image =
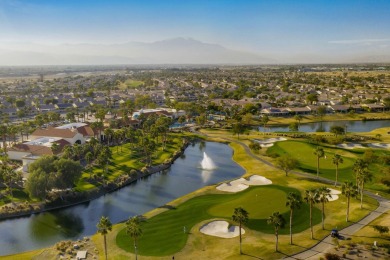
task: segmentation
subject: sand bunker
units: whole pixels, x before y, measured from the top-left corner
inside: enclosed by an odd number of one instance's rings
[[[372,144],[368,144],[368,146],[375,148],[390,149],[390,144],[386,143],[370,143]]]
[[[215,236],[223,238],[231,238],[239,236],[239,227],[237,226],[230,226],[229,228],[229,223],[226,221],[213,221],[209,223],[204,225],[200,228],[200,232],[208,235]],[[245,230],[241,227],[241,233],[245,235]]]
[[[357,148],[361,149],[362,148],[366,148],[360,144],[356,143],[346,143],[344,144],[338,144],[337,146],[341,148],[349,149],[353,149]]]
[[[219,190],[229,192],[238,192],[246,189],[251,185],[267,185],[272,184],[272,181],[262,176],[257,175],[253,175],[246,179],[242,178],[235,180],[232,181],[228,183],[223,183],[216,187]]]
[[[340,198],[339,197],[338,195],[341,194],[341,191],[340,191],[333,189],[329,188],[331,192],[330,191],[331,196],[328,197],[328,201],[334,201]]]
[[[284,141],[288,139],[281,137],[277,137],[279,138],[272,138],[261,140],[253,140],[258,143],[259,143],[262,148],[267,148],[273,146],[275,142],[282,141]]]
[[[281,137],[277,137],[279,138],[272,138],[260,140],[253,140],[260,144],[268,144],[280,141],[284,141],[288,139]]]

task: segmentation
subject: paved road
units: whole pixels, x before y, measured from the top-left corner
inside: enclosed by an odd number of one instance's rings
[[[380,216],[384,213],[390,210],[390,200],[381,197],[374,194],[370,192],[365,191],[365,194],[377,200],[379,204],[378,208],[369,214],[358,222],[351,225],[339,231],[340,235],[347,237],[351,236],[365,226]],[[284,258],[289,260],[292,259],[318,259],[322,253],[335,246],[332,241],[330,234],[311,248],[291,256]],[[249,147],[244,143],[240,141],[227,138],[223,138],[228,141],[237,143],[243,146],[247,154],[253,158],[267,165],[272,167],[277,168],[276,166],[269,162],[253,154]],[[334,181],[329,180],[321,177],[317,178],[311,174],[295,171],[291,171],[291,173],[322,182],[334,185]]]

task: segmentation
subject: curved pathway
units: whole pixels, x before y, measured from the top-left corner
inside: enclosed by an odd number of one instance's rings
[[[352,235],[371,222],[386,212],[390,210],[390,200],[379,196],[367,191],[363,192],[372,198],[376,199],[379,203],[378,208],[370,213],[365,217],[359,221],[339,231],[342,236],[347,237]],[[317,259],[321,256],[318,254],[322,254],[335,246],[330,235],[321,240],[317,244],[312,247],[294,255],[288,256],[283,259]],[[274,168],[278,168],[270,162],[260,157],[253,154],[249,147],[244,143],[240,141],[227,138],[222,138],[228,141],[237,143],[244,147],[246,153],[251,157],[265,164]],[[291,171],[291,173],[322,182],[334,185],[334,181],[321,177],[317,177],[307,173],[295,171]]]

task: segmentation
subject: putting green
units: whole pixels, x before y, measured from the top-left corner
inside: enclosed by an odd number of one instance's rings
[[[193,226],[208,219],[219,218],[230,221],[235,207],[242,207],[249,212],[249,221],[246,226],[251,229],[271,234],[274,232],[273,227],[266,223],[267,218],[275,211],[280,211],[288,222],[289,210],[285,205],[288,192],[292,191],[297,192],[297,190],[291,188],[274,185],[264,186],[251,187],[244,191],[234,194],[223,194],[205,195],[193,198],[174,208],[150,218],[141,224],[143,234],[138,240],[138,251],[140,255],[159,256],[169,255],[180,251],[185,245],[189,234],[182,232],[185,226],[187,231],[191,230]],[[308,205],[302,205],[301,209],[297,210],[294,215],[294,220],[293,233],[299,232],[309,228]],[[132,240],[123,229],[118,234],[116,238],[116,242],[119,247],[130,252],[134,252]],[[316,224],[320,222],[321,218],[321,214],[319,209],[313,207],[313,223]],[[287,227],[279,233],[284,234],[288,233]]]

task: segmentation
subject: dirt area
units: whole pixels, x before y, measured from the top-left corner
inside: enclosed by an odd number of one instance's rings
[[[89,237],[85,237],[84,239],[76,241],[63,241],[59,242],[54,246],[45,250],[40,254],[32,258],[33,260],[46,259],[76,259],[77,251],[87,251],[87,259],[98,259],[99,253],[94,243],[90,239]]]
[[[352,243],[340,246],[337,250],[337,248],[331,249],[328,253],[339,255],[340,259],[390,259],[390,243],[389,248],[383,247],[378,244],[375,248],[374,244],[359,244]],[[327,259],[325,256],[323,259]],[[336,259],[335,257],[331,259]]]

